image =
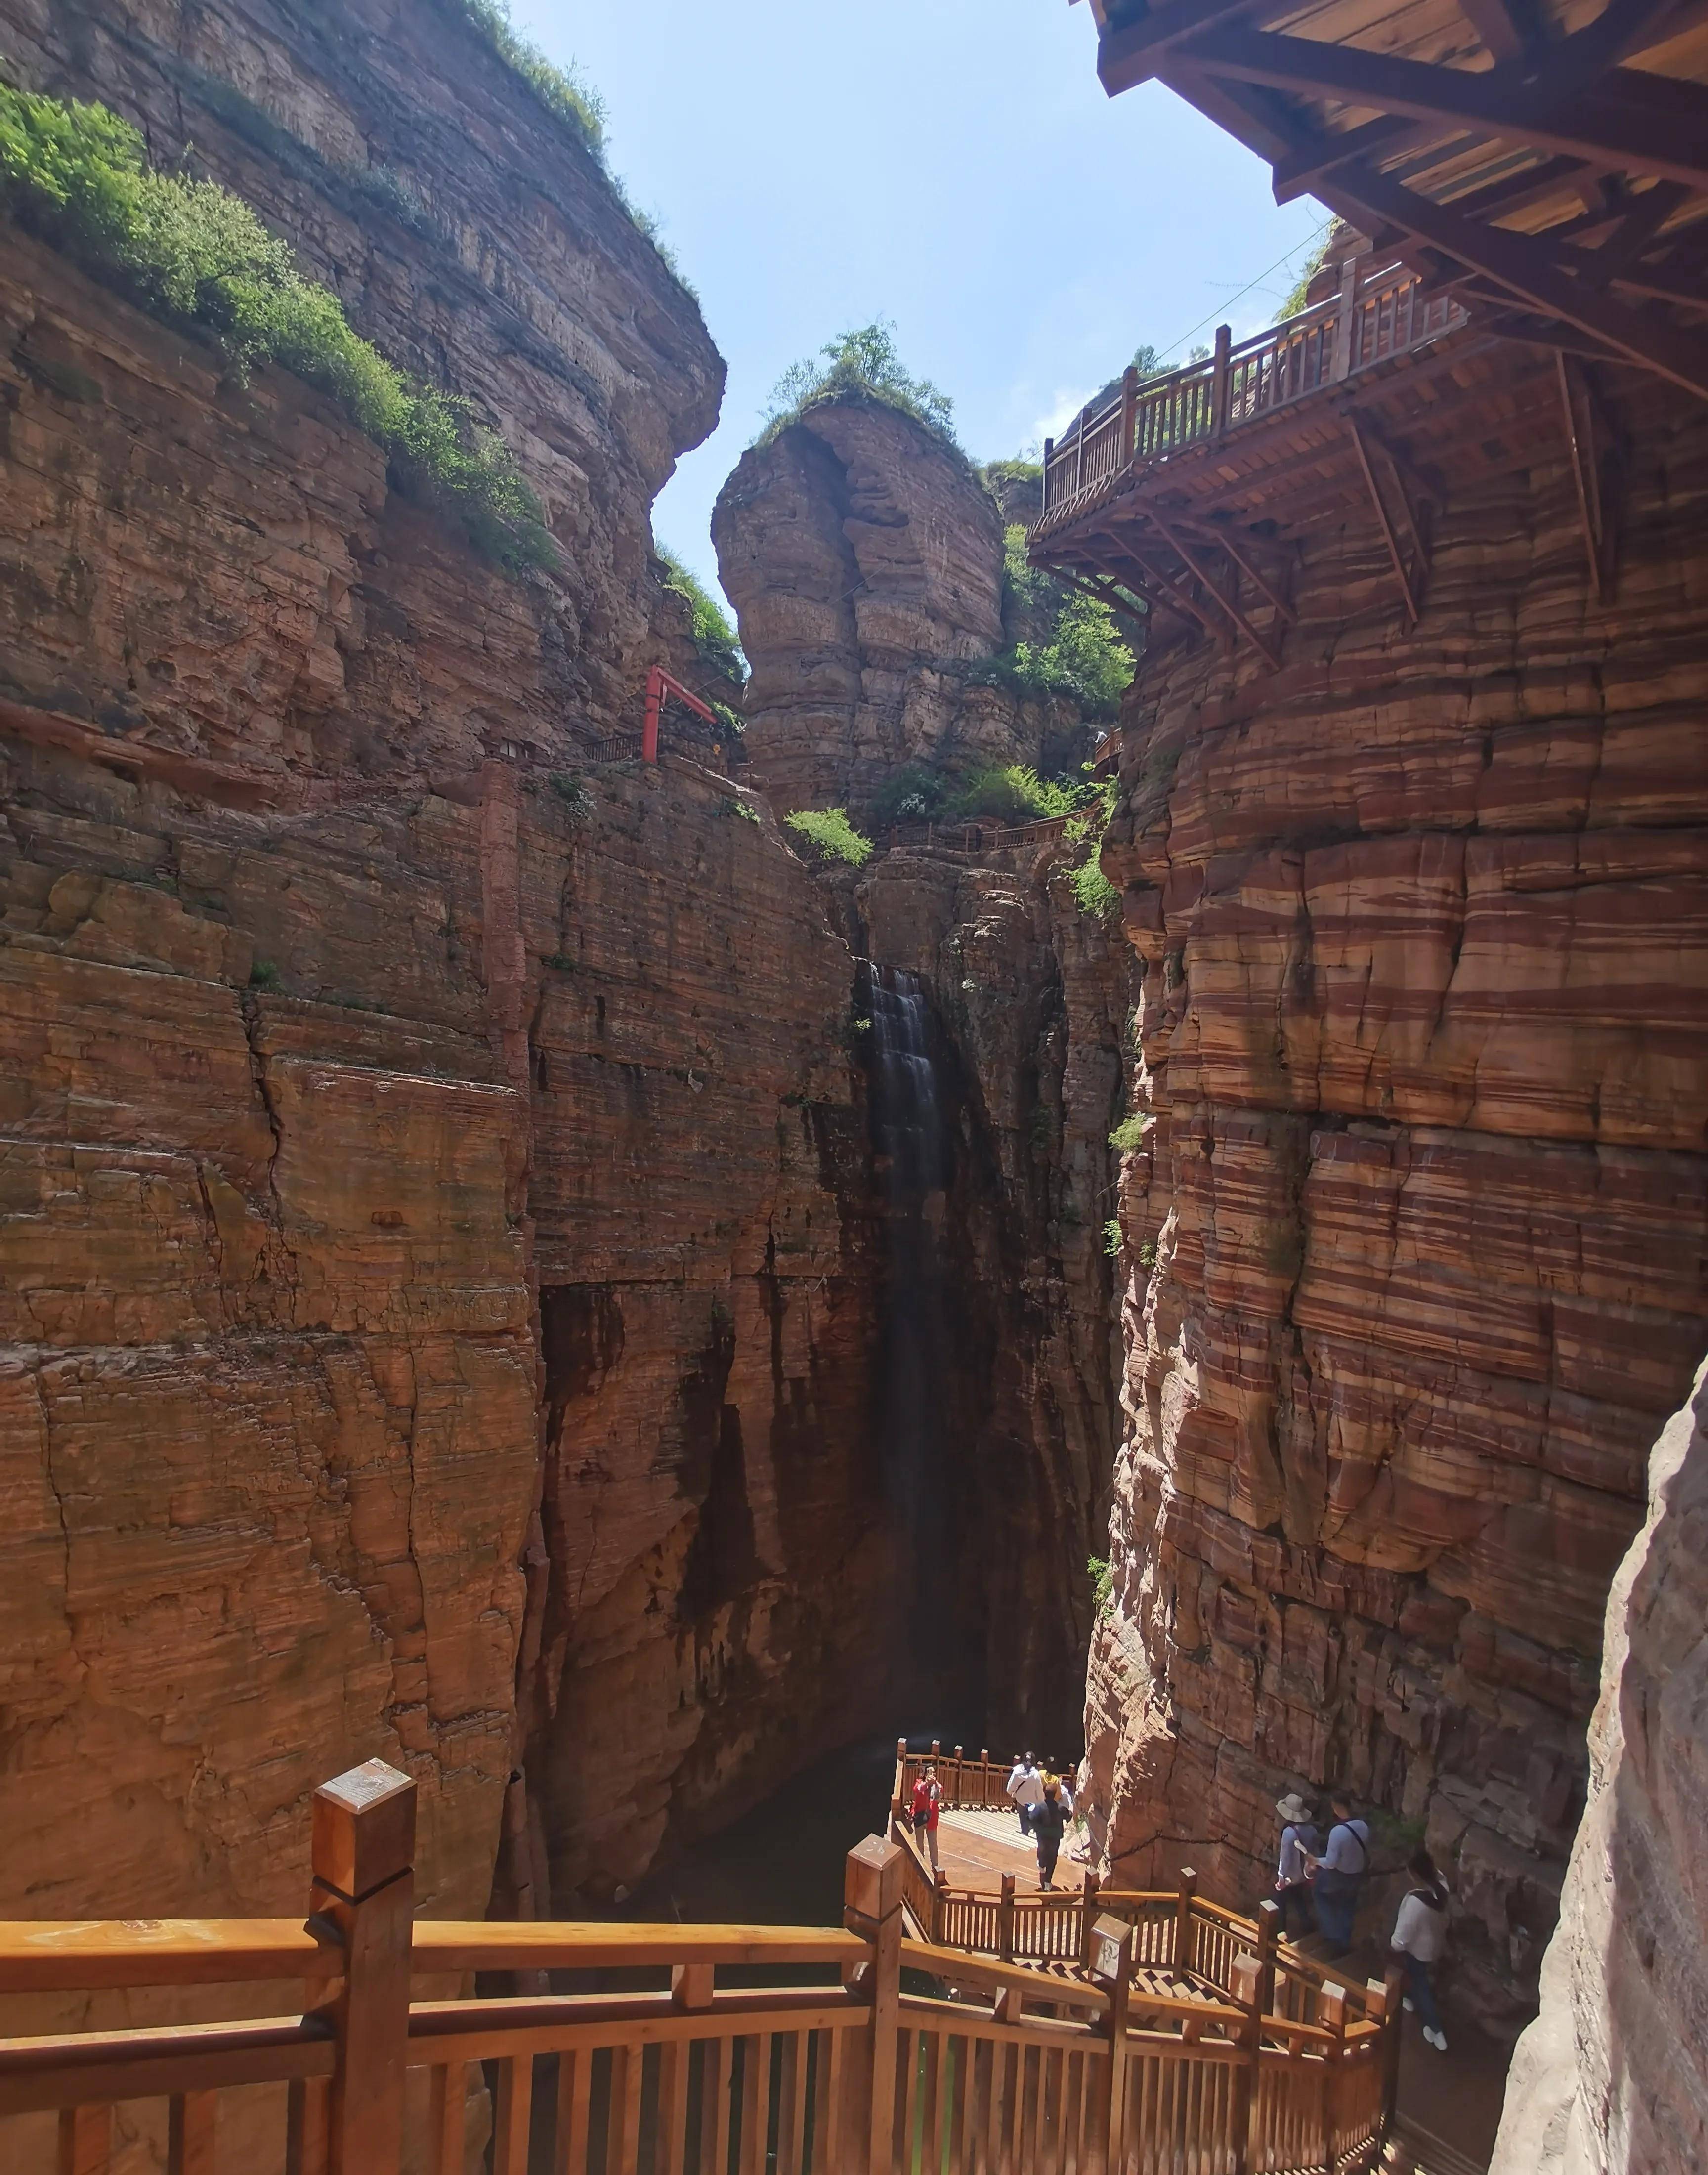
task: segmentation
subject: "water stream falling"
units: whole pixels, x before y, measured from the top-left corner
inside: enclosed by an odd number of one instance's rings
[[[865,974],[871,1028],[871,1123],[873,1144],[885,1199],[887,1252],[883,1308],[881,1422],[886,1484],[903,1547],[909,1657],[918,1674],[929,1678],[944,1651],[942,1574],[948,1558],[945,1475],[954,1362],[941,1247],[952,1159],[943,1075],[924,979],[905,969],[870,965]]]

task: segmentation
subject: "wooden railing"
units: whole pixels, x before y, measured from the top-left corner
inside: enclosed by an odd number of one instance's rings
[[[1181,2168],[1344,2175],[1374,2166],[1390,2105],[1391,2017],[1376,1990],[1370,2015],[1350,2021],[1331,1988],[1308,2020],[1273,2014],[1255,1959],[1234,1959],[1231,1995],[1176,1999],[1135,1983],[1132,1938],[1100,1940],[1094,1970],[1050,1974],[905,1937],[918,1896],[906,1850],[873,1836],[849,1855],[843,1928],[428,1923],[413,1920],[414,1784],[375,1761],[316,1793],[312,1910],[305,1919],[0,1925],[0,1995],[59,1999],[155,1987],[207,1991],[275,1981],[303,1990],[297,2013],[219,2021],[40,2032],[0,2041],[0,2163],[10,2175],[111,2175],[121,2105],[127,2167],[162,2149],[170,2175],[220,2175],[283,2165],[288,2175],[462,2175],[491,2091],[492,2175],[927,2175],[1038,2170],[1043,2175],[1156,2175]],[[470,1996],[472,1974],[606,1973],[653,1988]],[[924,1990],[903,1991],[903,1968],[924,1974]]]
[[[1044,843],[1061,835],[1068,817],[1049,818],[1022,825],[1004,826],[993,822],[972,822],[958,824],[920,823],[889,826],[886,843],[891,851],[899,846],[919,845],[954,852],[973,853]]]
[[[1228,327],[1218,328],[1212,356],[1143,381],[1130,368],[1113,399],[1082,415],[1072,434],[1060,442],[1046,441],[1040,522],[1049,522],[1082,501],[1088,502],[1123,472],[1256,422],[1293,402],[1466,323],[1466,312],[1450,294],[1425,295],[1419,275],[1391,261],[1367,257],[1347,261],[1338,294],[1234,346]]]

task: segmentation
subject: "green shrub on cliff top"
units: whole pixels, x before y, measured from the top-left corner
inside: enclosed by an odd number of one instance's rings
[[[804,358],[785,372],[773,389],[759,443],[767,443],[815,404],[835,399],[864,401],[898,410],[925,426],[944,445],[964,459],[952,428],[953,400],[930,381],[914,377],[902,363],[895,342],[895,326],[887,321],[875,321],[864,327],[849,329],[821,349],[819,359]]]
[[[740,648],[737,634],[724,609],[686,566],[673,553],[659,547],[655,555],[667,570],[663,586],[682,598],[690,608],[693,643],[702,662],[740,684],[746,681],[746,662]]]
[[[551,62],[540,48],[515,29],[504,0],[449,0],[449,4],[464,15],[501,60],[529,84],[542,101],[559,117],[566,121],[585,145],[603,164],[605,111],[603,100],[573,67],[565,68]]]
[[[299,273],[287,244],[268,231],[247,203],[215,184],[151,171],[138,131],[104,106],[39,98],[0,84],[0,210],[100,275],[155,317],[211,331],[240,372],[275,361],[335,399],[361,430],[388,452],[402,477],[458,518],[477,550],[513,572],[556,562],[539,502],[501,439],[478,426],[466,403],[432,388],[417,388],[350,326],[336,296]]]
[[[872,842],[853,827],[844,807],[818,811],[796,811],[784,817],[785,827],[802,843],[811,849],[821,866],[838,863],[857,868],[863,866],[874,851]]]

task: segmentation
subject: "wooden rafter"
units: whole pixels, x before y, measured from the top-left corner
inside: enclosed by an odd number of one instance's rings
[[[1682,181],[1693,187],[1708,189],[1708,93],[1697,87],[1628,69],[1609,68],[1595,87],[1559,96],[1560,76],[1553,66],[1537,72],[1535,84],[1512,79],[1505,68],[1475,73],[1309,39],[1239,27],[1206,32],[1182,50],[1191,67],[1217,77],[1478,132],[1487,136],[1575,156],[1612,168]]]
[[[1172,510],[1170,517],[1185,533],[1211,543],[1223,550],[1250,580],[1288,625],[1297,624],[1297,615],[1277,589],[1272,586],[1252,556],[1249,556],[1223,524],[1193,518]]]
[[[1153,505],[1147,509],[1149,519],[1191,573],[1196,577],[1204,590],[1273,670],[1279,668],[1279,660],[1232,598],[1225,594],[1212,578],[1209,568],[1196,557],[1190,543]]]
[[[1220,635],[1221,626],[1185,588],[1158,567],[1131,535],[1117,542],[1111,538],[1122,559],[1141,568],[1147,588],[1181,616],[1198,622],[1213,638]],[[1120,564],[1111,565],[1107,554],[1093,552],[1082,545],[1082,552],[1114,579],[1125,581],[1127,578]]]
[[[1099,40],[1097,67],[1099,79],[1111,97],[1154,75],[1158,61],[1168,52],[1207,30],[1251,11],[1256,0],[1174,0],[1174,4],[1151,9],[1130,25],[1105,29]]]
[[[1630,360],[1651,368],[1700,397],[1708,398],[1708,345],[1694,335],[1646,314],[1640,315],[1566,272],[1542,241],[1463,219],[1454,211],[1366,169],[1343,175],[1342,186],[1368,210],[1392,220],[1545,314],[1585,331]]]
[[[1056,578],[1090,596],[1142,632],[1148,631],[1148,622],[1145,615],[1136,609],[1133,602],[1121,595],[1115,583],[1111,581],[1099,582],[1065,570],[1057,569],[1055,574]]]
[[[1416,626],[1420,617],[1418,598],[1380,485],[1370,453],[1370,444],[1357,415],[1347,415],[1347,425],[1369,492],[1402,594],[1410,625]],[[1407,507],[1408,522],[1412,518]]]
[[[1557,355],[1558,378],[1589,570],[1600,602],[1611,602],[1613,589],[1611,529],[1605,496],[1602,455],[1598,440],[1598,420],[1593,393],[1584,379],[1580,365],[1562,353]]]
[[[1532,21],[1521,19],[1507,0],[1459,0],[1463,11],[1496,62],[1514,61],[1521,57],[1532,41],[1536,30]]]

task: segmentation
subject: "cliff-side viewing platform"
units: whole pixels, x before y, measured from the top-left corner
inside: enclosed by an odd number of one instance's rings
[[[76,2026],[0,2040],[0,2123],[19,2174],[105,2175],[136,2145],[181,2175],[283,2164],[287,2175],[397,2175],[404,2165],[462,2175],[491,2114],[492,2175],[971,2175],[992,2167],[1061,2175],[1155,2175],[1187,2165],[1236,2174],[1356,2175],[1379,2164],[1391,2125],[1398,2044],[1398,2000],[1380,1984],[1352,1990],[1298,1972],[1265,1930],[1193,1896],[1121,1896],[1122,1914],[1086,1915],[1095,1890],[1031,1899],[1053,1942],[1075,1912],[1079,1952],[1045,1959],[1049,1971],[978,1952],[984,1922],[959,1921],[964,1947],[920,1938],[918,1862],[908,1847],[873,1836],[849,1854],[842,1928],[441,1923],[414,1918],[415,1783],[375,1760],[315,1793],[312,1905],[306,1918],[0,1925],[0,1997],[62,1998]],[[256,1987],[300,1989],[301,2010],[253,2017]],[[981,1899],[997,1942],[1013,1909],[1011,1875],[1000,1875],[1005,1897]],[[170,1989],[158,2023],[136,2025],[156,1988]]]

